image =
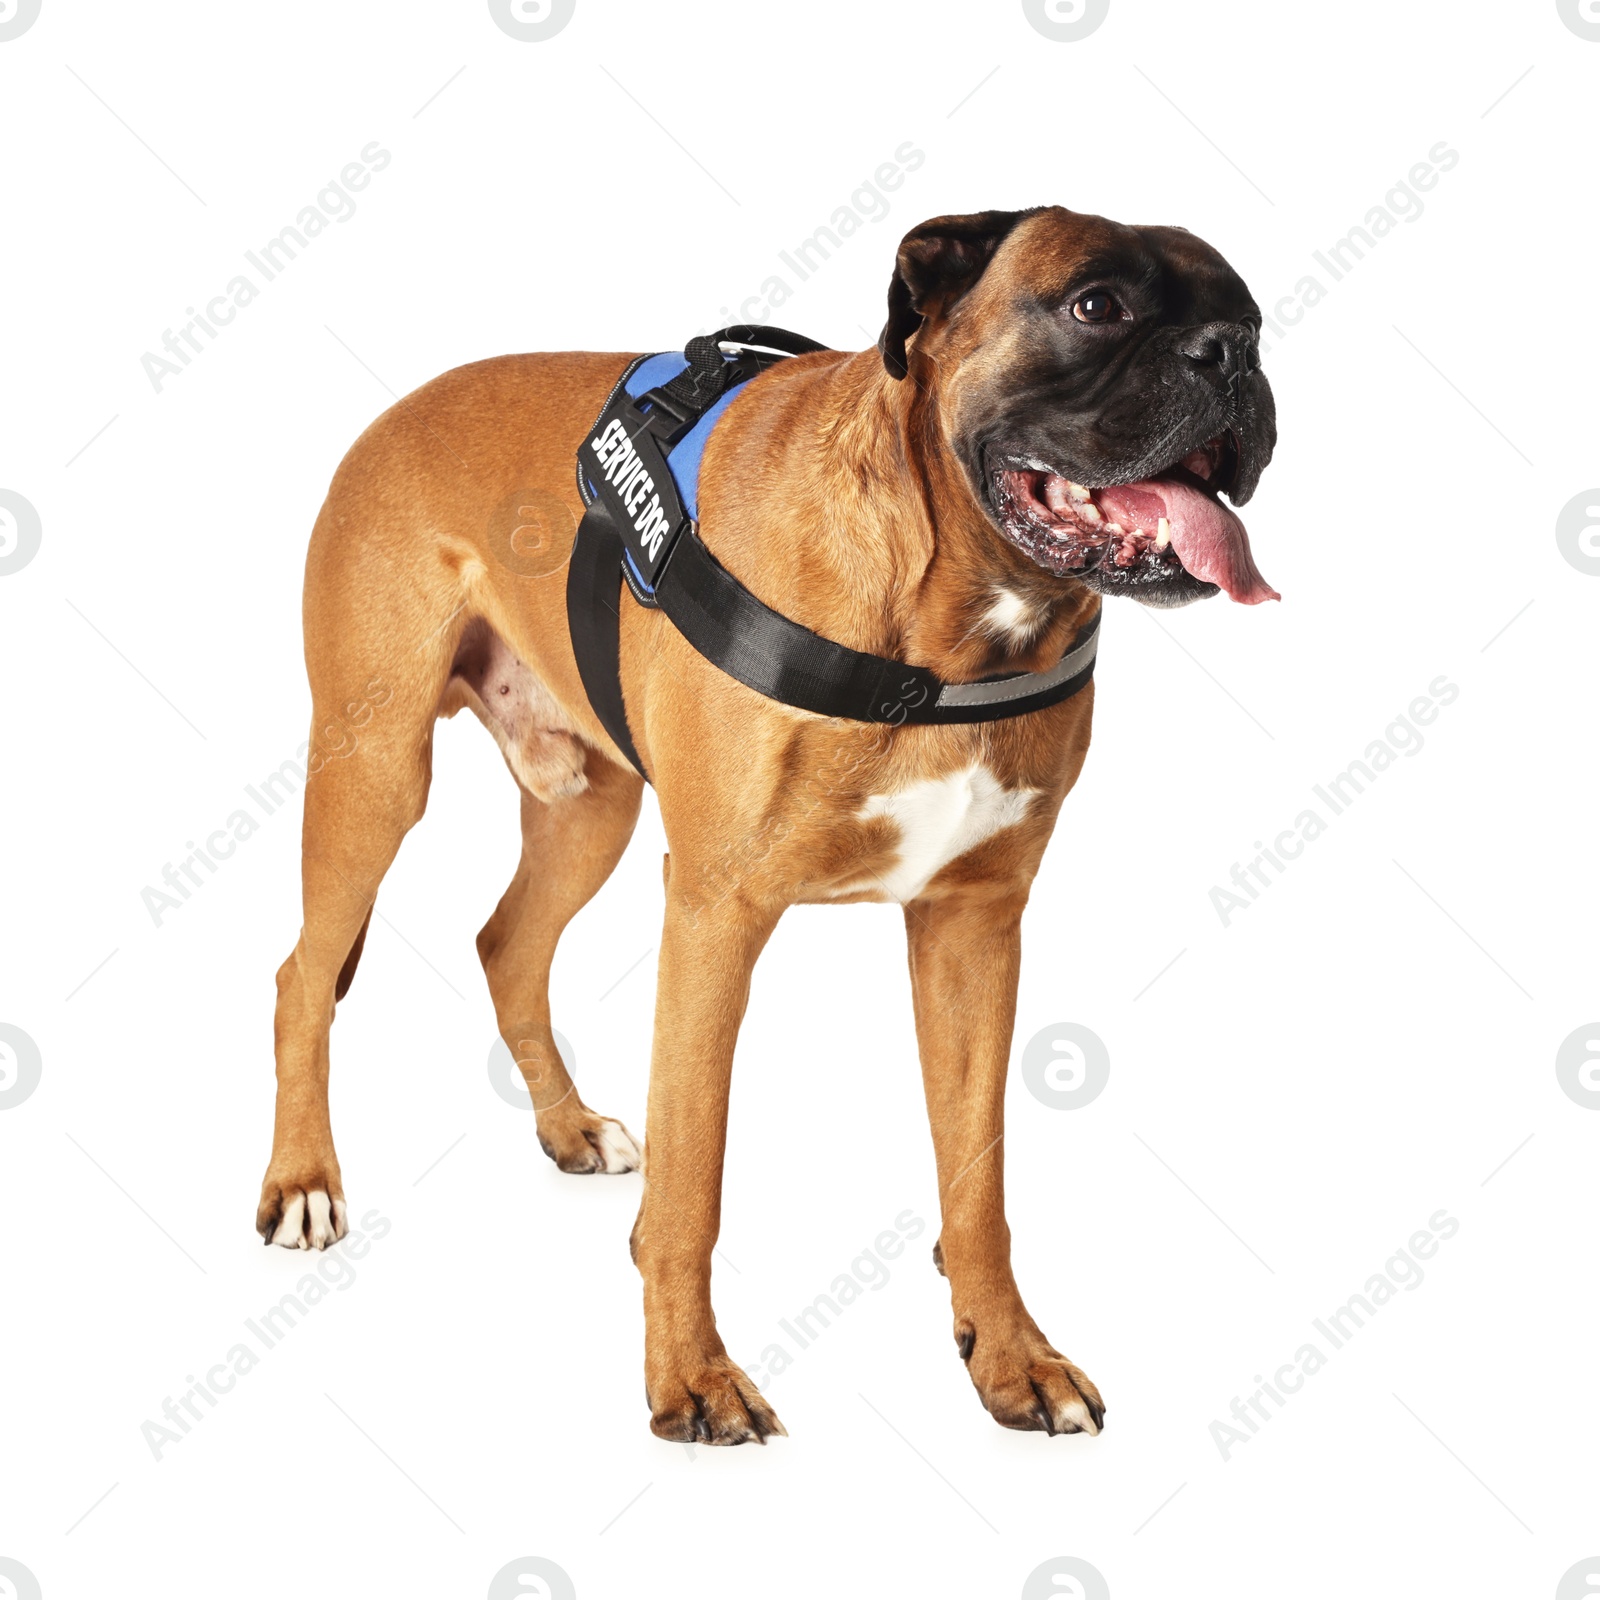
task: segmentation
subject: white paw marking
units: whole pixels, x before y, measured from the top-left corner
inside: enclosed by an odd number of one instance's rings
[[[271,1239],[273,1244],[292,1249],[323,1249],[343,1238],[348,1232],[348,1212],[344,1200],[331,1200],[326,1191],[316,1190],[308,1195],[296,1190],[286,1202],[283,1216]]]
[[[1064,1404],[1053,1419],[1058,1432],[1070,1431],[1074,1426],[1079,1430],[1091,1436],[1099,1435],[1100,1429],[1095,1422],[1086,1404],[1079,1399]]]
[[[603,1171],[607,1173],[621,1173],[639,1169],[643,1156],[636,1141],[622,1124],[612,1119],[603,1119],[599,1128],[594,1135],[594,1141],[604,1162]]]
[[[305,1195],[296,1191],[285,1205],[283,1216],[273,1235],[273,1243],[288,1248],[305,1248],[302,1230],[305,1205]]]
[[[324,1191],[313,1191],[308,1197],[307,1238],[311,1248],[322,1249],[333,1242],[334,1234],[330,1199]]]
[[[901,835],[897,863],[880,877],[879,885],[893,900],[903,903],[915,899],[942,868],[998,832],[1023,820],[1028,806],[1038,791],[1031,789],[1004,789],[988,768],[975,764],[942,777],[920,781],[892,794],[870,797],[858,815],[863,820],[886,816],[898,824]]]

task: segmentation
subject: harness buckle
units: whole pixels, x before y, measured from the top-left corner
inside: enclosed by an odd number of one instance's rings
[[[663,443],[670,446],[677,443],[700,419],[709,405],[696,407],[671,394],[664,386],[648,391],[633,402],[634,409],[639,412],[648,430]]]

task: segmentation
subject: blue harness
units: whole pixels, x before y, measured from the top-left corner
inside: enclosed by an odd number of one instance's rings
[[[680,440],[667,451],[666,462],[684,510],[691,519],[698,520],[698,477],[705,446],[716,423],[750,380],[746,378],[730,385]],[[639,401],[652,390],[663,386],[686,371],[689,365],[687,358],[680,352],[667,352],[647,357],[630,370],[623,382],[624,392]],[[644,582],[631,555],[624,552],[637,581]]]

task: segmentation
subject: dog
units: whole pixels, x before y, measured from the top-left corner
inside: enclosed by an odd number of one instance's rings
[[[314,710],[303,833],[304,929],[277,976],[275,1129],[256,1224],[267,1243],[323,1249],[346,1232],[346,1202],[328,1114],[329,1036],[335,1005],[351,985],[381,879],[428,799],[434,721],[468,707],[496,738],[520,790],[522,855],[515,877],[476,941],[501,1031],[529,1086],[541,1147],[565,1173],[645,1172],[631,1247],[643,1284],[651,1430],[668,1440],[736,1445],[786,1431],[719,1337],[710,1295],[733,1053],[754,963],[786,906],[894,901],[904,908],[915,1019],[941,1199],[935,1266],[949,1279],[955,1343],[985,1408],[1006,1428],[1098,1434],[1105,1411],[1099,1390],[1042,1334],[1014,1282],[1003,1199],[1002,1108],[1029,885],[1089,745],[1094,685],[1040,711],[972,725],[893,726],[815,715],[766,698],[699,655],[665,616],[619,593],[619,669],[632,740],[656,789],[669,849],[644,1152],[626,1128],[581,1100],[551,1037],[547,978],[562,929],[606,881],[633,833],[644,783],[590,708],[569,636],[564,570],[581,512],[575,453],[633,357],[572,352],[495,358],[445,373],[379,417],[340,464],[309,543],[304,604],[305,646]],[[1054,207],[935,218],[900,243],[878,347],[776,361],[740,392],[710,433],[699,476],[699,525],[718,562],[774,609],[828,639],[967,682],[1054,666],[1111,595],[1169,607],[1224,591],[1243,604],[1278,597],[1258,572],[1238,516],[1275,447],[1275,405],[1258,361],[1259,310],[1219,253],[1182,228],[1134,226]]]

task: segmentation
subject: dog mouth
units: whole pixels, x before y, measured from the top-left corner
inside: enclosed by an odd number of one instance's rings
[[[1033,458],[993,457],[988,467],[995,518],[1004,537],[1039,565],[1059,575],[1083,578],[1095,588],[1155,596],[1166,587],[1189,588],[1182,575],[1249,605],[1281,598],[1256,568],[1243,522],[1219,496],[1233,479],[1238,455],[1236,442],[1224,432],[1193,449],[1154,476],[1131,482],[1099,485],[1081,483]]]

